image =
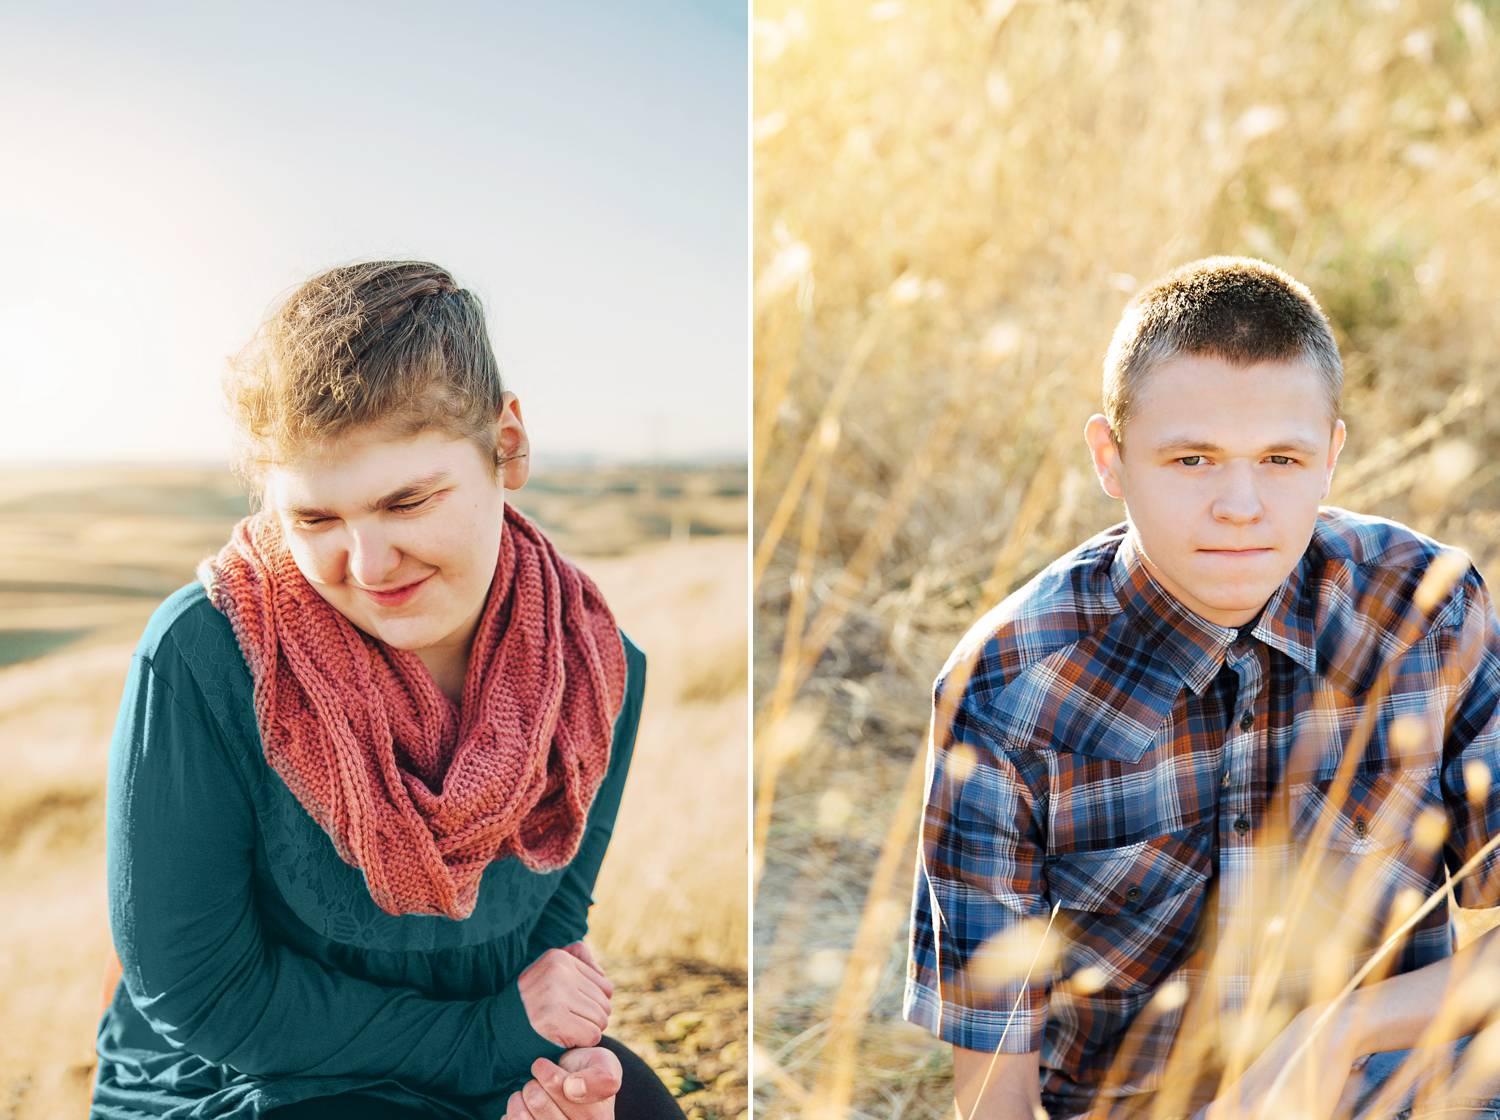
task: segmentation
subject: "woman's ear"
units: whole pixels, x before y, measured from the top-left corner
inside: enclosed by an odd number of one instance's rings
[[[495,424],[496,453],[502,463],[500,471],[503,484],[506,490],[520,490],[529,477],[529,439],[523,423],[520,404],[514,393],[503,392],[501,409]]]

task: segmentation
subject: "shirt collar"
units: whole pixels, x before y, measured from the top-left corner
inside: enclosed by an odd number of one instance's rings
[[[1192,612],[1166,591],[1146,567],[1134,528],[1127,525],[1111,564],[1110,577],[1117,598],[1141,646],[1169,664],[1192,691],[1200,697],[1221,668],[1227,652],[1239,635],[1238,628],[1215,624]],[[1279,650],[1314,674],[1318,669],[1314,642],[1313,607],[1308,595],[1309,552],[1305,552],[1298,563],[1268,599],[1257,619],[1250,635]]]

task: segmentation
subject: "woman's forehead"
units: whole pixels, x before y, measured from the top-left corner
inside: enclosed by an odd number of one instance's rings
[[[306,449],[293,458],[269,468],[266,481],[267,495],[279,506],[318,503],[373,503],[398,492],[448,482],[471,469],[470,459],[478,463],[478,456],[467,441],[429,430],[410,437],[363,433]]]

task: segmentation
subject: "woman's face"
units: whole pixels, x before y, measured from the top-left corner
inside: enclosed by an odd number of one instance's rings
[[[361,630],[391,646],[431,656],[465,656],[495,573],[507,489],[518,489],[527,476],[526,439],[516,398],[509,394],[495,429],[495,447],[504,457],[517,456],[495,475],[476,443],[432,429],[407,438],[395,438],[376,428],[361,429],[269,472],[265,484],[265,507],[277,516],[297,567],[323,598]]]

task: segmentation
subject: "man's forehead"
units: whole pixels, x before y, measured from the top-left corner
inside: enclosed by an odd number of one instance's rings
[[[1235,367],[1220,360],[1196,355],[1181,355],[1147,374],[1131,406],[1127,426],[1137,434],[1137,441],[1158,448],[1189,446],[1257,450],[1276,445],[1301,445],[1305,450],[1326,448],[1336,427],[1324,385],[1316,370],[1301,362],[1262,363],[1256,367]]]
[[[1327,447],[1331,431],[1318,431],[1315,426],[1309,428],[1295,427],[1280,428],[1259,437],[1255,433],[1242,430],[1226,433],[1205,429],[1175,430],[1152,436],[1146,441],[1149,448],[1154,451],[1191,450],[1208,452],[1241,451],[1263,453],[1280,450],[1314,454]]]

